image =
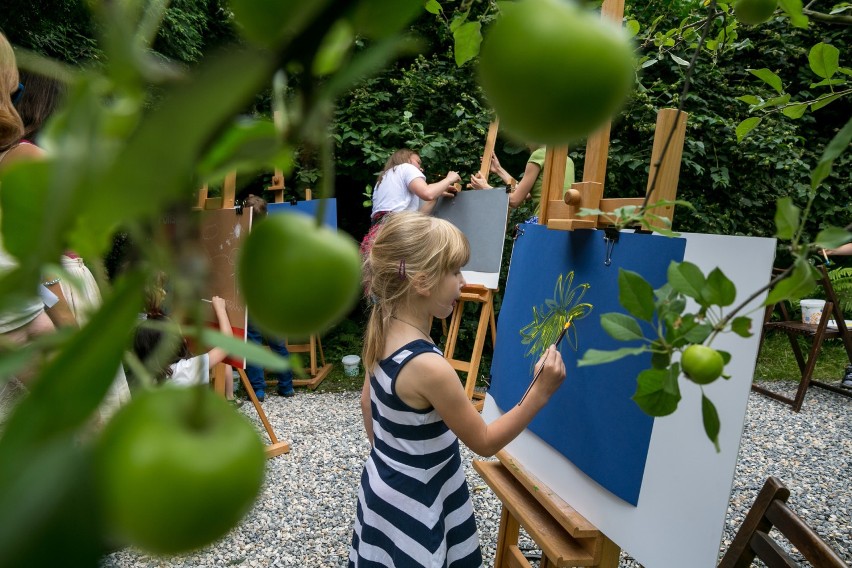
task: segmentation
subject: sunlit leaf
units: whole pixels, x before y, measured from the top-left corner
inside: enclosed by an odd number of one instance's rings
[[[791,274],[786,278],[777,283],[770,292],[763,305],[772,305],[783,300],[792,300],[802,298],[816,288],[818,274],[815,268],[810,265],[804,258],[797,260]]]
[[[668,283],[672,286],[673,289],[691,298],[701,301],[701,292],[704,288],[705,284],[705,277],[699,268],[694,264],[686,261],[679,263],[672,261],[667,270]]]
[[[774,89],[780,94],[783,92],[783,86],[780,78],[777,74],[766,68],[762,68],[760,69],[749,69],[748,71],[753,75],[761,79],[762,80]]]
[[[828,79],[836,73],[839,67],[839,49],[830,44],[820,42],[813,46],[809,52],[808,57],[809,64],[811,69],[815,74],[824,79]]]
[[[782,109],[782,113],[786,116],[793,119],[797,119],[803,116],[808,107],[808,103],[797,103],[788,106]]]
[[[800,28],[807,28],[808,26],[809,20],[807,16],[803,14],[803,5],[801,0],[779,0],[779,5],[789,17],[793,26]]]
[[[702,297],[710,304],[716,305],[724,307],[733,304],[736,297],[736,288],[733,282],[725,276],[725,274],[717,267],[707,275],[706,285],[702,292]]]
[[[618,284],[619,282],[619,302],[631,315],[649,322],[652,320],[654,312],[654,294],[653,289],[649,283],[637,273],[619,268]]]
[[[738,142],[741,142],[746,135],[759,125],[763,118],[757,117],[751,117],[744,120],[738,124],[735,130],[736,137]]]
[[[821,157],[817,165],[811,172],[811,186],[814,190],[831,172],[832,165],[834,161],[852,142],[852,117],[847,122],[828,144]]]
[[[351,23],[347,20],[341,19],[334,23],[326,33],[315,56],[312,66],[312,71],[315,76],[320,77],[331,74],[340,68],[353,44],[355,36]]]
[[[825,249],[832,249],[837,248],[851,241],[852,241],[852,233],[851,233],[845,229],[836,227],[829,227],[819,232],[814,241],[814,244],[819,247]]]
[[[790,197],[784,197],[777,200],[776,205],[776,212],[774,218],[776,229],[776,235],[779,239],[788,240],[792,239],[799,225],[800,209],[795,205]]]
[[[471,22],[466,22],[453,31],[454,41],[454,54],[456,65],[460,67],[478,55],[482,41],[481,28],[481,24],[478,20]]]
[[[608,334],[615,339],[622,341],[629,341],[642,339],[643,337],[640,326],[634,318],[624,314],[615,312],[601,315],[601,325]]]
[[[577,361],[577,367],[604,364],[619,360],[625,357],[633,355],[638,355],[649,351],[645,345],[641,347],[630,347],[620,348],[616,350],[608,351],[604,350],[590,349],[585,352],[582,358]]]

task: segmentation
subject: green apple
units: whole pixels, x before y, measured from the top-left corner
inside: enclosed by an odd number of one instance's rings
[[[318,225],[310,216],[294,213],[272,214],[256,223],[241,249],[238,264],[238,281],[252,320],[265,330],[281,337],[306,337],[325,330],[345,316],[355,303],[360,291],[360,254],[354,240],[349,236]]]
[[[486,95],[506,130],[526,142],[553,144],[567,143],[586,136],[601,126],[618,111],[631,91],[635,76],[633,48],[627,36],[616,24],[604,21],[597,15],[564,0],[521,0],[501,3],[502,16],[485,32],[480,58],[479,78]]]
[[[137,395],[112,418],[98,442],[96,457],[96,474],[104,510],[105,526],[114,531],[115,537],[156,554],[175,554],[199,548],[221,538],[248,512],[262,485],[265,465],[264,447],[254,426],[218,395],[206,387],[182,388],[165,386]]]
[[[737,0],[733,5],[734,15],[739,22],[749,25],[757,25],[765,22],[770,18],[777,8],[777,0]]]
[[[721,376],[724,366],[724,360],[721,354],[714,349],[703,345],[690,345],[683,353],[681,359],[681,365],[685,375],[691,380],[698,384],[707,384],[712,382]]]

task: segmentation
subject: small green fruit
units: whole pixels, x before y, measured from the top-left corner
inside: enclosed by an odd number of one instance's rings
[[[685,375],[694,382],[702,385],[707,384],[712,382],[721,376],[724,366],[724,360],[720,353],[714,349],[703,345],[690,345],[683,353],[681,359],[681,365]]]
[[[247,304],[250,318],[262,328],[278,336],[304,338],[327,329],[347,314],[354,304],[360,291],[360,254],[354,240],[349,236],[318,225],[310,216],[293,213],[273,214],[256,223],[241,249],[238,264],[238,279],[241,293]]]
[[[95,463],[97,480],[105,515],[105,525],[120,538],[148,551],[160,554],[174,554],[199,548],[222,537],[248,512],[262,485],[266,458],[261,440],[252,424],[210,389],[165,387],[137,395],[115,415],[105,429],[98,444]]]
[[[626,35],[617,27],[571,2],[560,0],[522,0],[501,3],[502,16],[486,31],[480,56],[479,75],[480,82],[503,127],[527,143],[563,144],[586,136],[601,126],[618,111],[629,94],[634,81],[634,61],[632,44]]]
[[[777,0],[737,0],[733,6],[734,15],[739,22],[749,25],[757,25],[765,22],[770,18],[777,8]]]

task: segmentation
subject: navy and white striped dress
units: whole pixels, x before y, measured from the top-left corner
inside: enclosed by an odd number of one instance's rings
[[[431,342],[416,340],[404,346],[375,366],[370,376],[371,410],[374,444],[363,470],[358,498],[357,513],[349,559],[349,567],[481,567],[482,559],[470,495],[461,461],[458,440],[434,409],[417,410],[408,406],[396,394],[395,381],[402,367],[415,356],[425,353],[442,353]]]

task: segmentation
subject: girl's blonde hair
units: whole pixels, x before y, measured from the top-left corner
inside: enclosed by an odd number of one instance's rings
[[[420,155],[416,152],[407,148],[403,148],[396,151],[388,158],[382,171],[378,176],[375,184],[374,189],[378,187],[386,172],[397,166],[405,163],[409,163],[412,155]]]
[[[446,273],[457,271],[468,262],[470,254],[469,243],[460,230],[447,221],[412,211],[391,213],[382,222],[372,246],[364,261],[363,271],[365,288],[372,303],[370,316],[365,333],[362,357],[365,367],[369,371],[380,358],[386,341],[386,333],[391,317],[410,301],[417,290],[435,290]]]
[[[12,47],[4,35],[0,32],[0,153],[18,143],[23,135],[24,129],[22,121],[12,102],[12,94],[18,89],[19,77],[15,55]]]

